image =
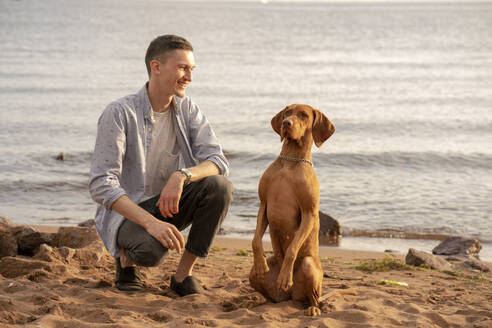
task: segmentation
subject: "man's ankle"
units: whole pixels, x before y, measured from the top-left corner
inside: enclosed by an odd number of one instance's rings
[[[187,279],[185,278],[192,275],[190,274],[179,274],[177,271],[175,275],[174,275],[176,282],[180,283],[184,281],[184,279]]]
[[[136,265],[125,255],[124,249],[120,249],[120,262],[121,268],[124,268],[132,266]]]

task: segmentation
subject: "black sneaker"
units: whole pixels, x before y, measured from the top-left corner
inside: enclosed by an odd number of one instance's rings
[[[171,277],[171,281],[170,288],[175,292],[181,296],[203,292],[203,288],[200,283],[200,281],[196,278],[192,276],[187,277],[180,283],[175,280],[175,276],[174,275]]]
[[[137,266],[134,266],[123,268],[121,266],[119,258],[116,258],[116,270],[115,285],[118,290],[123,291],[141,291],[146,289],[146,286],[142,282],[139,270]]]

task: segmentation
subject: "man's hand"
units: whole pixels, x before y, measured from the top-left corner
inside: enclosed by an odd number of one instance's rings
[[[177,228],[172,224],[165,222],[157,220],[153,220],[146,228],[147,232],[155,238],[165,247],[172,250],[176,250],[179,254],[183,248],[185,243],[184,238]]]
[[[146,229],[148,233],[158,240],[166,248],[180,252],[184,247],[185,242],[183,236],[175,226],[169,223],[158,220],[148,212],[133,202],[127,195],[123,195],[113,203],[112,208],[126,218],[140,225]]]
[[[177,171],[172,174],[169,179],[162,191],[159,199],[155,206],[158,206],[163,217],[171,217],[179,211],[179,203],[181,195],[183,190],[183,186],[186,176],[182,173]]]

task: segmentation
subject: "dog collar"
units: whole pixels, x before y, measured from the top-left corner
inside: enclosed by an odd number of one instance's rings
[[[304,159],[295,158],[283,156],[279,156],[278,158],[290,161],[299,162],[304,162],[309,164],[313,167],[314,167],[312,162],[310,160]]]

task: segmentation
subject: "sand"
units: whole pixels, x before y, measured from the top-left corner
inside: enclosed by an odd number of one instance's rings
[[[250,241],[237,239],[217,238],[207,260],[198,260],[193,274],[202,281],[206,291],[202,294],[179,297],[169,289],[170,276],[180,257],[173,251],[159,267],[142,269],[148,288],[143,292],[124,293],[113,288],[114,262],[98,241],[79,249],[43,247],[35,257],[5,257],[0,260],[0,327],[83,327],[324,327],[336,328],[391,327],[492,327],[492,276],[471,271],[459,273],[417,269],[395,270],[380,272],[366,272],[355,268],[361,263],[386,258],[388,254],[330,249],[325,249],[320,253],[324,270],[322,316],[310,318],[304,314],[305,304],[291,301],[274,304],[249,287],[248,276],[252,261]],[[376,284],[382,280],[405,282],[409,287]]]

